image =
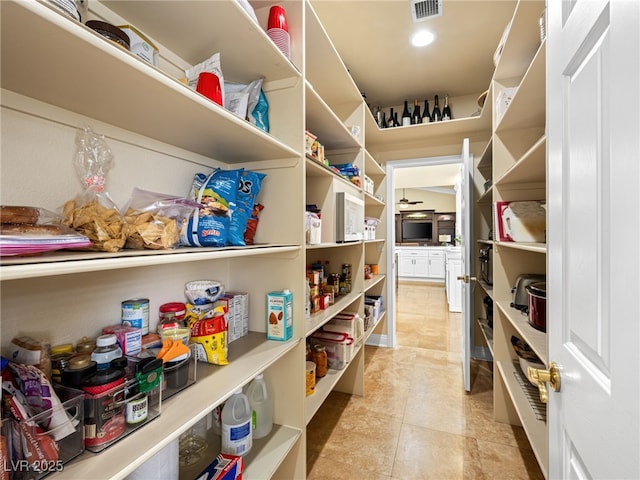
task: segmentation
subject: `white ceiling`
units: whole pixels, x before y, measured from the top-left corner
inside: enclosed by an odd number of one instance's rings
[[[415,97],[423,104],[425,98],[431,101],[435,94],[452,96],[478,95],[488,88],[494,70],[493,56],[504,30],[514,11],[516,0],[443,0],[443,15],[413,23],[409,0],[312,0],[312,5],[361,92],[365,92],[368,105],[387,107],[401,104],[407,98],[411,103]],[[420,28],[427,28],[437,35],[435,42],[428,46],[419,48],[411,46],[409,40],[410,34]],[[455,118],[455,109],[452,104],[452,112]]]
[[[413,23],[409,0],[311,0],[314,9],[361,92],[366,93],[367,103],[371,106],[387,107],[400,105],[405,100],[419,99],[421,107],[428,98],[432,109],[434,95],[455,97],[470,95],[478,96],[488,88],[494,71],[493,56],[507,24],[513,15],[516,0],[443,0],[443,15]],[[395,188],[416,188],[434,186],[452,186],[458,171],[457,165],[396,169]],[[423,27],[436,34],[436,41],[429,46],[418,48],[411,46],[409,39],[411,33]],[[450,106],[455,119],[455,102]]]

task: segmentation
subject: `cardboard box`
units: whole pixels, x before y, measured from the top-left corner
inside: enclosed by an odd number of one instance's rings
[[[157,47],[142,33],[133,26],[131,25],[122,25],[118,27],[128,35],[130,40],[130,51],[152,65],[157,66],[159,51]]]
[[[267,326],[267,339],[285,341],[290,339],[293,335],[293,324],[292,311],[293,305],[292,294],[288,289],[281,292],[271,292],[267,294],[266,316]]]
[[[242,480],[242,474],[244,470],[244,463],[242,457],[220,453],[196,478],[196,480]]]

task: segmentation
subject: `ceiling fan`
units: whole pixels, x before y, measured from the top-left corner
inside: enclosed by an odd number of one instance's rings
[[[405,207],[409,205],[414,205],[419,204],[424,202],[420,200],[412,201],[411,201],[407,199],[405,194],[405,190],[403,187],[403,197],[399,200],[398,204],[402,207]]]

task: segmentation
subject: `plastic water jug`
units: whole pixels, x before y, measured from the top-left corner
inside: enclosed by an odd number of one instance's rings
[[[252,411],[247,396],[243,393],[241,388],[238,388],[226,402],[221,414],[222,426],[222,453],[242,456],[249,452],[252,446]]]
[[[253,437],[255,439],[263,438],[269,434],[273,425],[273,403],[269,388],[264,378],[263,374],[258,374],[249,386],[246,393],[252,409]]]

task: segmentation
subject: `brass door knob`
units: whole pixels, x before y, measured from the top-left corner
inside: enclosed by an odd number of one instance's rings
[[[457,276],[457,280],[460,280],[467,284],[471,282],[472,281],[476,281],[476,277],[474,277],[467,275],[463,275],[461,276]]]
[[[560,370],[557,364],[552,361],[548,370],[528,367],[528,376],[530,380],[538,385],[540,399],[542,403],[548,403],[548,393],[546,383],[550,383],[552,391],[560,391],[561,385]]]

